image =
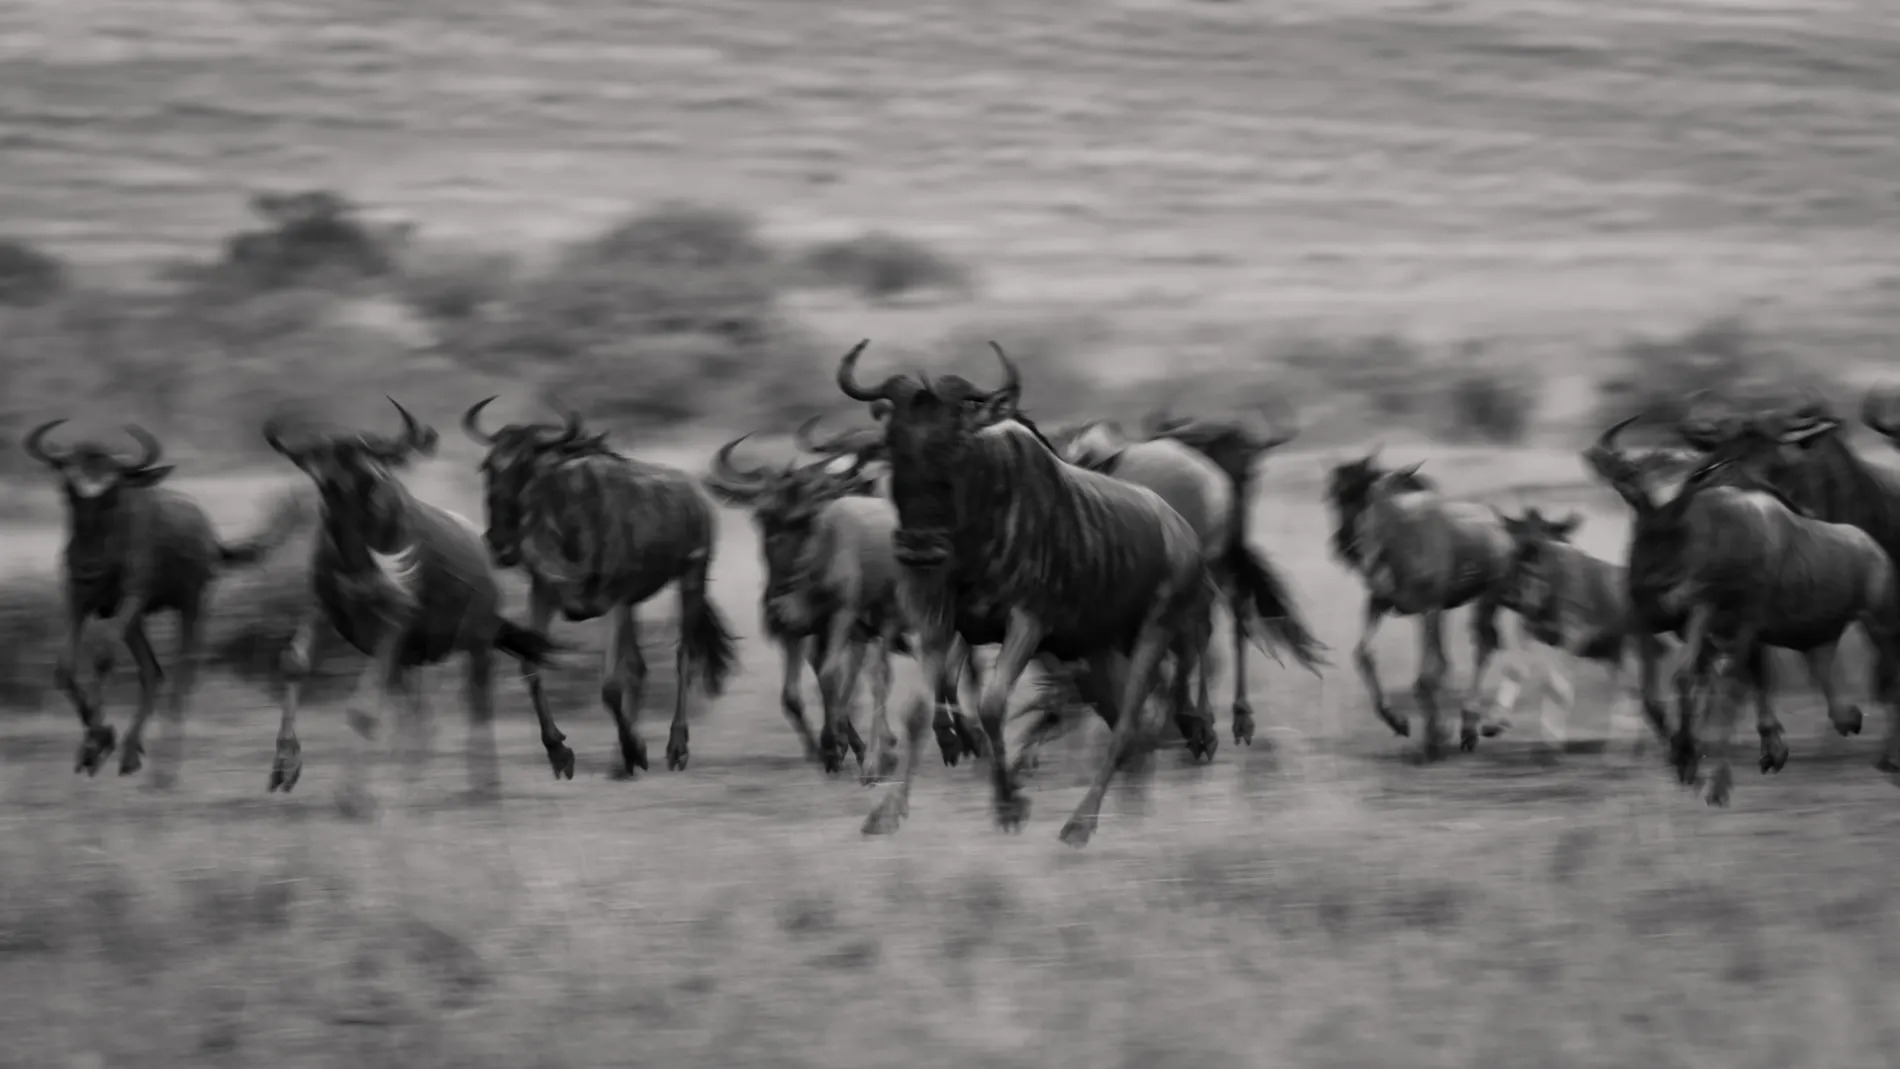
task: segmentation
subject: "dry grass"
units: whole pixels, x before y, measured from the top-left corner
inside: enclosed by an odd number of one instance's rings
[[[1836,378],[1887,354],[1893,311],[1900,17],[1872,0],[1747,3],[1316,0],[1269,4],[905,0],[879,9],[789,0],[363,5],[170,0],[0,8],[9,97],[0,112],[0,234],[63,254],[77,297],[45,303],[46,271],[28,271],[34,307],[6,309],[5,421],[56,407],[100,424],[169,416],[186,476],[255,446],[256,405],[294,400],[380,426],[385,388],[446,429],[461,406],[497,390],[524,408],[547,377],[454,361],[504,294],[631,211],[682,196],[755,210],[781,250],[892,233],[957,267],[969,290],[881,303],[831,289],[783,299],[799,352],[874,335],[879,360],[982,359],[981,337],[1051,353],[1029,388],[1039,411],[1098,403],[1098,390],[1147,379],[1221,405],[1292,391],[1320,441],[1360,443],[1370,425],[1411,455],[1389,407],[1442,380],[1471,399],[1412,425],[1445,432],[1480,410],[1508,438],[1520,389],[1541,406],[1539,448],[1433,450],[1433,469],[1453,490],[1588,511],[1583,543],[1613,556],[1623,536],[1614,502],[1584,484],[1563,424],[1595,415],[1601,355],[1741,309],[1785,353]],[[927,768],[900,837],[860,839],[869,794],[803,766],[776,709],[776,667],[756,636],[757,550],[740,516],[726,522],[713,594],[742,632],[745,676],[695,721],[690,771],[611,782],[612,733],[594,698],[591,627],[554,692],[583,776],[550,783],[515,681],[503,682],[506,806],[463,807],[454,681],[433,680],[437,758],[375,828],[341,824],[327,798],[343,741],[334,700],[304,718],[308,772],[296,796],[265,796],[273,720],[268,666],[299,584],[297,547],[259,574],[226,580],[180,791],[71,777],[72,714],[44,691],[55,535],[38,483],[7,487],[6,697],[39,710],[0,720],[0,1024],[5,1064],[587,1066],[653,1064],[1866,1066],[1895,1049],[1893,789],[1868,769],[1875,742],[1830,738],[1797,673],[1785,687],[1795,760],[1779,778],[1743,781],[1732,812],[1711,813],[1618,745],[1539,768],[1520,737],[1428,770],[1408,765],[1343,666],[1322,681],[1269,664],[1252,681],[1275,751],[1223,749],[1208,769],[1163,765],[1145,807],[1119,797],[1086,853],[1054,844],[1090,740],[1053,752],[1021,839],[992,831],[979,774]],[[169,319],[117,295],[161,258],[205,258],[246,219],[244,191],[338,188],[424,235],[388,292],[300,288]],[[1327,454],[1277,457],[1254,535],[1280,558],[1341,665],[1357,629],[1358,589],[1325,556],[1317,487]],[[603,353],[552,384],[633,399],[698,349]],[[452,432],[419,492],[475,515],[470,450]],[[194,482],[225,532],[252,527],[268,483]],[[656,668],[647,736],[657,738],[671,694],[667,606],[646,613]],[[1387,687],[1402,696],[1414,666],[1411,626],[1392,624],[1378,642]],[[700,414],[755,413],[776,379],[704,396]],[[1580,731],[1602,733],[1609,694],[1580,671]],[[623,439],[649,452],[648,414]],[[658,456],[699,465],[702,444]]]
[[[1370,716],[1357,681],[1265,665],[1252,678],[1272,749],[1224,747],[1212,767],[1186,768],[1167,755],[1145,804],[1121,792],[1087,852],[1058,847],[1053,830],[1078,793],[1088,739],[1058,747],[1035,783],[1029,831],[1014,839],[991,829],[981,775],[929,765],[899,837],[866,841],[857,830],[875,795],[803,765],[776,709],[776,668],[753,626],[759,572],[749,530],[729,516],[714,591],[742,634],[745,673],[725,699],[696,719],[690,770],[616,783],[610,728],[593,700],[590,658],[566,668],[555,709],[582,761],[576,782],[551,783],[517,683],[502,686],[506,804],[489,811],[462,803],[462,728],[451,670],[431,683],[437,754],[426,771],[378,773],[391,811],[373,828],[343,823],[329,804],[344,737],[332,704],[303,719],[307,775],[295,796],[264,795],[274,715],[258,686],[215,675],[193,710],[183,788],[162,796],[111,775],[79,780],[68,772],[77,732],[60,706],[1,726],[1,866],[12,890],[0,905],[0,1023],[20,1064],[275,1064],[608,1065],[641,1060],[796,1065],[1236,1064],[1864,1065],[1891,1047],[1893,940],[1892,788],[1869,768],[1875,743],[1825,736],[1811,698],[1790,702],[1796,759],[1780,778],[1743,783],[1733,811],[1709,811],[1674,786],[1657,759],[1628,756],[1634,721],[1625,710],[1610,748],[1541,768],[1523,738],[1487,741],[1478,754],[1425,770]],[[1255,534],[1288,568],[1322,638],[1343,652],[1356,632],[1356,587],[1323,553],[1324,520],[1310,484],[1321,455],[1277,460]],[[1572,455],[1437,450],[1430,464],[1455,492],[1586,508],[1585,544],[1612,548],[1621,537],[1612,503],[1578,484]],[[1378,643],[1386,685],[1402,695],[1414,664],[1411,626],[1398,624]],[[1577,735],[1605,737],[1603,682],[1581,671]],[[670,700],[666,634],[649,633],[659,677],[645,732],[658,739]],[[436,500],[464,501],[454,457],[418,480]]]

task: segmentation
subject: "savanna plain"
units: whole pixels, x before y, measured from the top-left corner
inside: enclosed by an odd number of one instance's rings
[[[1597,669],[1574,668],[1578,699],[1554,763],[1537,720],[1432,767],[1377,722],[1350,667],[1361,589],[1326,553],[1325,468],[1376,444],[1479,501],[1582,512],[1587,549],[1622,556],[1623,506],[1586,479],[1576,451],[1607,418],[1709,386],[1836,395],[1890,375],[1900,233],[1900,8],[1867,0],[1242,0],[525,2],[104,1],[0,6],[0,531],[0,1066],[1199,1065],[1882,1066],[1900,1051],[1900,917],[1893,908],[1900,793],[1871,767],[1886,711],[1859,738],[1834,738],[1799,670],[1780,673],[1793,760],[1714,811],[1680,788]],[[219,586],[177,784],[71,772],[78,725],[50,678],[58,631],[59,494],[16,445],[26,427],[67,415],[69,436],[150,426],[227,539],[255,528],[300,478],[256,439],[267,414],[382,430],[391,393],[442,430],[442,451],[407,476],[415,493],[481,520],[476,450],[454,427],[463,407],[493,393],[498,417],[552,419],[549,401],[579,408],[626,452],[700,471],[719,442],[751,430],[764,458],[805,415],[857,420],[828,378],[838,353],[868,335],[870,369],[927,366],[989,376],[987,337],[1021,358],[1032,415],[1129,417],[1160,401],[1217,415],[1284,402],[1305,432],[1265,462],[1250,537],[1283,568],[1335,664],[1323,677],[1252,657],[1261,738],[1198,767],[1165,750],[1148,791],[1112,793],[1096,840],[1079,852],[1055,842],[1101,739],[1092,723],[1047,752],[1023,835],[994,830],[983,773],[927,761],[898,836],[860,836],[875,793],[806,765],[778,710],[776,654],[757,637],[758,545],[743,514],[724,512],[711,593],[739,635],[743,671],[720,698],[695,698],[690,767],[621,779],[597,687],[597,625],[555,625],[576,648],[549,686],[581,771],[551,780],[520,683],[502,673],[503,804],[466,803],[456,670],[431,672],[429,760],[381,765],[382,819],[346,823],[329,799],[345,743],[341,698],[361,664],[333,638],[303,726],[306,772],[295,794],[266,795],[278,690],[272,669],[304,594],[308,536]],[[654,744],[672,704],[670,596],[642,612],[653,676],[642,730]],[[1385,687],[1403,703],[1416,667],[1414,624],[1392,621],[1376,643]],[[136,691],[121,666],[108,708],[122,730]],[[1452,617],[1455,683],[1470,677],[1464,613]],[[1506,624],[1509,660],[1542,661]],[[1850,657],[1843,684],[1865,702],[1864,672]],[[1231,664],[1214,681],[1222,732]]]

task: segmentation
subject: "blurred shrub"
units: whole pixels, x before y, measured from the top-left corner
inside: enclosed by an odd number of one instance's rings
[[[487,370],[534,376],[559,395],[584,401],[589,415],[667,423],[698,417],[730,403],[740,413],[780,409],[809,401],[829,388],[811,342],[779,307],[782,268],[776,251],[758,236],[754,221],[744,213],[674,201],[622,221],[599,236],[570,246],[548,270],[523,282],[507,308],[491,325],[462,339],[454,349],[459,358]]]
[[[1499,443],[1520,441],[1529,430],[1539,403],[1536,377],[1523,370],[1499,365],[1485,357],[1482,344],[1468,343],[1449,353],[1435,354],[1407,339],[1390,333],[1356,338],[1332,339],[1300,338],[1273,355],[1274,359],[1325,397],[1342,398],[1358,410],[1352,424],[1369,421],[1379,425],[1406,424],[1449,439],[1475,439]]]
[[[1528,430],[1537,405],[1534,378],[1500,369],[1471,368],[1452,371],[1443,393],[1444,413],[1450,420],[1446,430],[1455,437],[1462,436],[1498,443],[1510,443],[1522,440]]]
[[[1599,419],[1605,424],[1644,412],[1656,422],[1674,424],[1697,394],[1706,391],[1748,405],[1786,403],[1809,389],[1831,394],[1838,386],[1825,371],[1801,363],[1735,316],[1708,320],[1675,337],[1629,339],[1618,354],[1619,367],[1600,381],[1598,389]]]
[[[0,306],[28,306],[40,304],[53,298],[66,288],[67,272],[63,262],[51,254],[21,240],[0,238]]]
[[[295,286],[342,286],[385,277],[392,273],[407,232],[401,228],[374,228],[360,218],[356,206],[340,195],[325,189],[288,194],[258,194],[248,204],[265,226],[225,237],[221,258],[206,264],[173,266],[172,278],[197,289],[231,298]]]
[[[852,289],[873,302],[881,302],[914,292],[934,289],[967,294],[971,283],[970,273],[960,263],[916,240],[884,231],[873,231],[854,238],[820,243],[807,250],[800,259],[800,278],[821,285]]]
[[[399,284],[404,302],[421,316],[442,328],[452,329],[478,319],[506,304],[519,280],[519,263],[510,255],[465,248],[441,247],[418,250],[404,257]]]

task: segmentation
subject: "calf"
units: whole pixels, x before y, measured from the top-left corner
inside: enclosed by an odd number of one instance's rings
[[[476,528],[463,517],[416,499],[394,474],[416,457],[432,455],[438,438],[391,398],[404,424],[399,437],[333,434],[288,443],[277,420],[264,424],[265,442],[310,477],[320,494],[322,521],[311,564],[312,605],[299,624],[283,657],[286,686],[269,790],[292,791],[302,773],[301,748],[295,729],[302,685],[313,665],[319,625],[325,622],[371,661],[352,696],[350,717],[356,735],[368,740],[380,730],[390,700],[400,692],[413,720],[419,716],[420,693],[410,685],[410,670],[461,653],[467,656],[467,698],[470,727],[469,774],[471,789],[479,801],[498,801],[500,786],[493,731],[492,656],[497,649],[528,665],[544,666],[555,647],[542,632],[518,626],[500,615],[498,585]],[[336,799],[346,816],[367,815],[376,802],[365,778],[363,754],[355,747]],[[359,707],[363,690],[373,686],[377,695],[367,712]]]
[[[162,484],[174,467],[158,464],[163,448],[149,433],[133,425],[125,429],[140,447],[140,458],[127,462],[95,442],[82,442],[65,449],[47,446],[47,436],[66,421],[56,419],[34,428],[22,441],[25,454],[56,472],[65,495],[68,532],[63,561],[67,633],[55,668],[55,682],[76,707],[83,731],[74,770],[94,774],[118,744],[102,707],[104,683],[110,668],[109,654],[98,657],[89,683],[83,687],[75,674],[88,621],[102,618],[109,635],[123,639],[137,666],[141,697],[121,750],[120,773],[127,776],[141,769],[144,728],[153,711],[163,673],[144,627],[145,618],[156,612],[174,611],[179,619],[176,669],[166,721],[173,750],[182,747],[184,709],[192,686],[205,606],[215,578],[229,567],[258,563],[289,539],[305,520],[292,499],[257,537],[237,543],[222,542],[203,509],[189,497]],[[183,754],[178,751],[154,768],[154,782],[172,782]]]

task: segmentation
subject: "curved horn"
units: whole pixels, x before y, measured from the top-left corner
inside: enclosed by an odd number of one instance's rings
[[[1628,417],[1612,425],[1601,434],[1596,443],[1597,448],[1609,453],[1621,453],[1616,443],[1616,439],[1623,430],[1641,418],[1642,412]]]
[[[562,415],[563,424],[557,436],[550,440],[550,444],[567,445],[578,441],[584,433],[584,419],[576,410],[563,404],[554,404],[550,398],[550,406]]]
[[[854,400],[864,402],[874,402],[884,397],[884,390],[868,390],[859,385],[855,378],[855,368],[857,360],[868,346],[869,338],[860,341],[842,358],[836,374],[836,381],[843,394]]]
[[[713,472],[720,480],[740,486],[755,486],[763,482],[768,474],[767,468],[760,467],[749,470],[741,470],[732,464],[732,455],[739,444],[752,436],[750,431],[720,446],[713,457]]]
[[[123,430],[141,447],[142,455],[140,459],[129,466],[128,470],[136,471],[149,468],[162,457],[162,448],[159,442],[148,432],[136,424],[127,424]]]
[[[991,339],[988,343],[1002,365],[1005,373],[1005,380],[1003,386],[987,395],[991,397],[1006,395],[1010,398],[1012,406],[1021,398],[1021,382],[1019,370],[1000,345]]]
[[[22,443],[23,451],[34,460],[50,467],[57,467],[67,459],[69,454],[64,450],[48,453],[45,449],[43,443],[45,436],[68,421],[64,419],[55,419],[39,425],[27,434]]]
[[[484,408],[498,398],[498,394],[479,401],[465,411],[461,423],[461,427],[470,439],[485,446],[493,445],[496,440],[494,436],[483,431],[479,424],[479,417]]]
[[[281,416],[273,415],[266,420],[261,428],[263,438],[273,451],[286,457],[292,457],[290,449],[284,444],[281,437],[283,420]]]
[[[392,397],[386,395],[386,399],[395,407],[403,422],[403,435],[401,443],[403,449],[417,449],[425,441],[426,435],[420,423],[411,413]]]

